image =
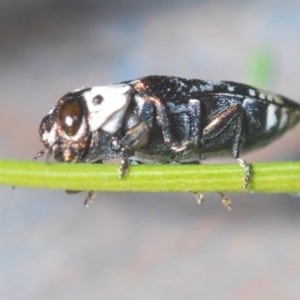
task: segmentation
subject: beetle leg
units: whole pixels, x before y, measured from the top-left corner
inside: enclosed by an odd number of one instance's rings
[[[204,128],[202,133],[202,137],[201,141],[203,145],[212,149],[218,145],[222,147],[233,142],[233,146],[232,149],[234,158],[238,158],[242,146],[244,141],[244,113],[243,108],[239,105],[235,104],[230,106],[223,110],[219,112],[211,118],[209,120],[207,124]],[[228,132],[233,132],[229,136]],[[228,129],[232,129],[231,131]]]
[[[84,206],[87,207],[91,204],[93,203],[93,199],[95,195],[95,191],[88,191],[88,193],[86,197],[84,202]],[[68,194],[72,195],[73,194],[79,193],[82,191],[70,190],[66,190],[65,192]]]
[[[136,125],[128,130],[125,135],[122,139],[121,142],[125,150],[129,150],[128,151],[140,148],[147,144],[149,140],[150,127],[144,122],[141,122]]]
[[[140,107],[140,109],[136,113],[139,117],[141,121],[128,129],[123,137],[120,142],[123,148],[123,153],[122,160],[121,164],[119,168],[119,175],[121,179],[126,173],[128,169],[129,163],[128,158],[135,150],[140,148],[144,146],[148,143],[149,139],[150,130],[152,126],[153,118],[153,104],[149,102],[144,102]]]
[[[155,97],[151,96],[146,96],[145,95],[144,100],[151,103],[155,106],[157,115],[157,121],[158,123],[161,127],[164,140],[165,143],[170,145],[172,142],[171,134],[170,131],[170,127],[168,119],[165,108],[161,102],[161,100]]]
[[[33,161],[38,160],[38,158],[42,157],[46,152],[48,150],[44,149],[40,151],[32,158]]]
[[[221,201],[222,205],[230,211],[232,210],[232,202],[230,198],[221,192],[219,192],[220,198],[221,196]]]
[[[251,178],[251,172],[249,164],[245,161],[239,158],[240,151],[244,143],[245,128],[244,123],[245,122],[244,115],[244,110],[240,105],[234,104],[216,114],[208,123],[205,127],[202,134],[202,139],[201,141],[203,145],[208,145],[212,148],[214,147],[213,142],[217,141],[221,144],[225,145],[233,140],[233,145],[232,149],[233,157],[238,160],[239,164],[243,167],[245,171],[244,182],[244,188],[246,188]],[[230,132],[227,127],[231,127],[234,134],[229,136],[226,132]]]
[[[238,161],[240,166],[244,168],[245,172],[244,181],[244,189],[246,189],[251,179],[251,168],[250,164],[249,164],[244,160],[240,158],[237,158]]]
[[[140,110],[136,112],[136,113],[141,121],[136,124],[128,129],[125,134],[121,141],[122,144],[125,150],[132,150],[140,148],[144,146],[148,143],[149,139],[150,130],[152,126],[153,120],[153,104],[148,102],[144,102],[141,106]]]
[[[121,163],[119,167],[119,176],[120,178],[124,177],[125,173],[126,174],[128,170],[129,162],[127,156],[123,156]]]
[[[204,196],[202,192],[195,192],[193,193],[195,198],[196,198],[197,204],[202,204],[204,201]]]
[[[184,150],[193,148],[194,149],[199,149],[200,135],[200,123],[201,119],[200,102],[198,99],[190,99],[187,104],[189,121],[188,122],[187,126],[188,130],[187,129],[184,138],[183,136],[183,141],[175,144],[173,143],[171,147],[174,151],[179,152],[184,151]],[[199,153],[199,160],[201,156]]]
[[[90,207],[88,206],[93,203],[93,199],[95,196],[95,192],[93,191],[89,191],[87,196],[84,202],[84,206],[86,207]]]
[[[232,209],[232,202],[230,198],[228,196],[221,192],[218,192],[221,198],[221,202],[224,207],[228,209],[228,211],[231,211]],[[204,197],[203,193],[199,192],[193,192],[195,199],[196,197],[197,204],[202,204],[204,201]]]

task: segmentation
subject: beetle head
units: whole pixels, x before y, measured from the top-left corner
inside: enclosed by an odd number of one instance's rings
[[[91,152],[91,148],[97,145],[97,149],[93,149],[93,160],[96,160],[96,153],[100,156],[105,152],[108,146],[108,136],[113,136],[121,127],[124,114],[128,106],[130,99],[130,86],[126,84],[118,84],[120,85],[103,86],[81,89],[67,94],[62,97],[54,108],[42,119],[39,130],[40,137],[45,149],[42,153],[46,151],[53,155],[56,160],[67,162],[73,162],[85,160],[85,155]],[[100,136],[105,134],[105,139]]]

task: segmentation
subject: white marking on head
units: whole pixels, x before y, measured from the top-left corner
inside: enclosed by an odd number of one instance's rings
[[[57,135],[57,124],[58,123],[54,122],[52,127],[51,127],[50,131],[44,130],[41,136],[41,141],[44,143],[46,143],[51,146],[55,141],[56,143]],[[42,121],[43,122],[45,122],[45,118],[46,119],[52,115],[56,107],[57,106],[53,106],[52,108],[46,115]]]
[[[54,144],[56,142],[57,138],[57,123],[55,122],[51,128],[51,130],[49,131],[45,130],[42,135],[41,138],[42,142],[44,142],[48,144],[50,146]]]
[[[123,116],[127,108],[130,101],[129,93],[132,88],[127,84],[115,84],[117,85],[98,86],[94,87],[90,90],[83,93],[83,96],[87,104],[88,110],[88,121],[91,132],[101,128],[107,132],[111,134],[115,132],[120,128],[122,121]],[[99,95],[102,97],[102,101],[99,104],[92,100]]]
[[[276,115],[276,112],[278,108],[277,106],[273,104],[269,104],[267,109],[266,118],[266,130],[269,130],[275,126],[277,125],[278,119]]]

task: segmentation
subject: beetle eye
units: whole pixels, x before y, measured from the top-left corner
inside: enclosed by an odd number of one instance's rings
[[[80,126],[83,113],[82,108],[78,100],[74,99],[69,99],[63,104],[59,113],[59,120],[62,128],[65,133],[69,136],[74,136],[77,132]]]

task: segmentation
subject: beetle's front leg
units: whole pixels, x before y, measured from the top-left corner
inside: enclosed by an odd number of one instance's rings
[[[151,102],[146,102],[142,107],[142,109],[138,112],[138,116],[140,120],[138,123],[131,127],[127,130],[124,136],[121,140],[121,144],[123,149],[122,161],[119,170],[119,176],[122,178],[126,173],[128,169],[129,164],[128,157],[133,154],[134,150],[138,149],[146,145],[149,141],[149,137],[150,131],[152,127],[153,117],[153,106]]]
[[[150,127],[146,122],[142,121],[133,127],[128,130],[125,135],[121,140],[122,145],[125,151],[126,152],[133,150],[138,149],[144,146],[148,143],[149,139]]]
[[[149,139],[150,127],[147,123],[143,122],[141,122],[127,131],[125,135],[121,140],[121,142],[123,149],[122,159],[121,164],[119,168],[119,175],[121,179],[126,173],[128,169],[129,163],[128,158],[134,151],[135,150],[140,148],[147,144]]]
[[[121,178],[126,174],[129,165],[128,160],[128,156],[135,150],[140,148],[144,146],[148,143],[150,131],[153,125],[153,120],[154,106],[156,110],[156,120],[161,127],[162,132],[165,143],[171,145],[172,140],[170,131],[169,126],[169,121],[166,113],[165,108],[161,102],[161,100],[155,97],[146,95],[137,95],[136,101],[142,104],[138,115],[140,122],[135,125],[128,130],[124,136],[121,141],[124,148],[123,156],[121,165],[119,169],[119,174]]]

